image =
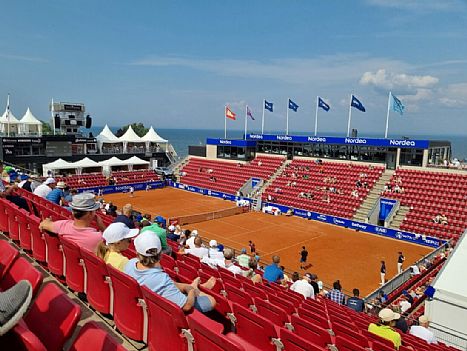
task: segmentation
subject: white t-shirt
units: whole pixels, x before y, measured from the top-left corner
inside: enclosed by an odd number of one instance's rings
[[[415,275],[421,274],[420,273],[420,271],[418,266],[416,265],[414,265],[410,267],[412,269],[412,273],[410,274]]]
[[[195,248],[194,242],[195,236],[190,236],[186,241],[185,245],[189,247],[191,249]]]
[[[194,247],[192,248],[184,250],[186,251],[184,252],[195,256],[199,258],[202,258],[208,255],[208,249],[204,247]]]
[[[291,285],[290,289],[295,292],[302,294],[305,298],[314,298],[314,290],[312,286],[306,280],[302,279],[295,282]]]
[[[223,252],[219,251],[216,246],[215,248],[209,248],[209,252],[208,254],[211,259],[221,260],[224,261],[224,256]]]
[[[412,326],[410,329],[410,334],[422,339],[429,343],[437,344],[437,342],[436,338],[433,333],[428,329],[422,326]]]
[[[47,198],[46,197],[52,190],[48,185],[42,184],[41,184],[34,190],[34,194],[43,198]]]
[[[411,303],[406,300],[402,300],[399,304],[401,309],[401,312],[404,313],[408,310],[410,309],[411,305]]]
[[[228,265],[230,266],[225,266],[226,269],[235,274],[242,274],[242,269],[238,266],[236,266],[236,265],[232,263],[232,264]]]

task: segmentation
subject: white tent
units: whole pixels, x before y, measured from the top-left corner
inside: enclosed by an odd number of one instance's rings
[[[112,158],[102,161],[98,162],[98,165],[103,167],[106,166],[110,167],[117,166],[123,166],[127,165],[126,161],[120,159],[116,157],[112,157]]]
[[[128,143],[145,143],[145,141],[140,138],[134,131],[131,125],[130,125],[125,133],[119,139],[123,144],[123,152],[126,153],[128,147]]]
[[[146,150],[149,150],[151,145],[150,146],[151,143],[155,144],[159,147],[159,144],[165,144],[165,151],[167,151],[167,148],[168,140],[164,139],[158,135],[155,131],[152,126],[151,126],[147,133],[141,138],[141,139],[145,141],[146,145]]]
[[[119,138],[114,135],[108,126],[109,125],[105,125],[105,126],[101,132],[96,138],[100,152],[102,153],[102,150],[103,144],[116,144],[123,143]]]
[[[131,171],[133,170],[133,166],[136,165],[147,165],[150,163],[147,161],[143,160],[136,156],[132,156],[132,157],[124,161],[128,166],[128,170]]]
[[[430,321],[430,329],[442,340],[447,340],[456,341],[456,346],[463,349],[467,349],[467,342],[465,338],[467,334],[467,279],[465,279],[465,268],[467,265],[467,231],[465,231],[454,250],[449,257],[444,266],[432,284],[435,291],[432,299],[427,300],[425,307],[425,313]]]
[[[37,119],[31,112],[29,106],[25,114],[19,122],[19,133],[29,135],[42,135],[42,122]]]
[[[20,123],[18,119],[14,116],[12,112],[7,109],[6,109],[4,113],[0,118],[0,132],[8,135],[12,134],[16,134],[18,131],[18,124]]]
[[[101,165],[95,161],[92,160],[87,157],[84,158],[71,164],[75,167],[76,171],[77,174],[81,174],[83,168],[88,168],[101,167]]]
[[[55,170],[68,169],[73,169],[76,167],[71,163],[66,161],[60,158],[52,162],[45,164],[43,164],[43,175],[46,176],[48,175],[48,171],[52,171],[53,173]]]

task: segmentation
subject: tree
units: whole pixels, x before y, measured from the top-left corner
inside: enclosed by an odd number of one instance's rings
[[[42,134],[47,135],[53,134],[53,131],[51,125],[47,122],[45,122],[41,120],[40,122],[42,123]]]
[[[143,137],[149,130],[149,129],[145,127],[142,123],[132,123],[131,126],[132,128],[139,137]],[[119,137],[125,134],[129,127],[129,125],[126,125],[117,130],[118,131],[114,134],[118,137]]]

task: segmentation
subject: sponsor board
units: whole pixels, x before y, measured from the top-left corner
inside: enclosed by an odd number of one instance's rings
[[[78,189],[78,192],[82,193],[83,192],[90,192],[98,194],[100,190],[103,195],[113,193],[125,192],[129,191],[130,187],[133,187],[135,191],[146,190],[146,186],[149,185],[150,189],[163,188],[166,184],[162,181],[156,181],[158,182],[141,183],[137,183],[121,185],[106,186],[86,188]]]

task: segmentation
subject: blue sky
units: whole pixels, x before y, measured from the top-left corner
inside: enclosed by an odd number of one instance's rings
[[[352,111],[352,127],[358,129],[360,134],[384,133],[388,93],[390,89],[407,105],[404,117],[391,113],[390,135],[443,134],[467,134],[467,2],[463,0],[412,0],[242,1],[79,1],[69,2],[49,0],[45,1],[10,1],[4,4],[0,16],[0,98],[11,94],[11,111],[20,118],[29,106],[39,119],[49,119],[48,104],[52,97],[57,101],[84,102],[96,125],[118,126],[137,121],[159,128],[203,128],[222,129],[224,125],[224,106],[227,102],[242,119],[228,123],[229,128],[242,129],[245,104],[249,105],[257,119],[248,124],[251,129],[260,130],[263,98],[275,102],[275,113],[266,115],[265,130],[285,130],[286,100],[289,96],[300,106],[297,113],[290,112],[290,130],[313,131],[316,95],[321,95],[331,106],[329,113],[320,110],[319,131],[346,134],[349,96],[353,92],[365,105],[367,112]]]

